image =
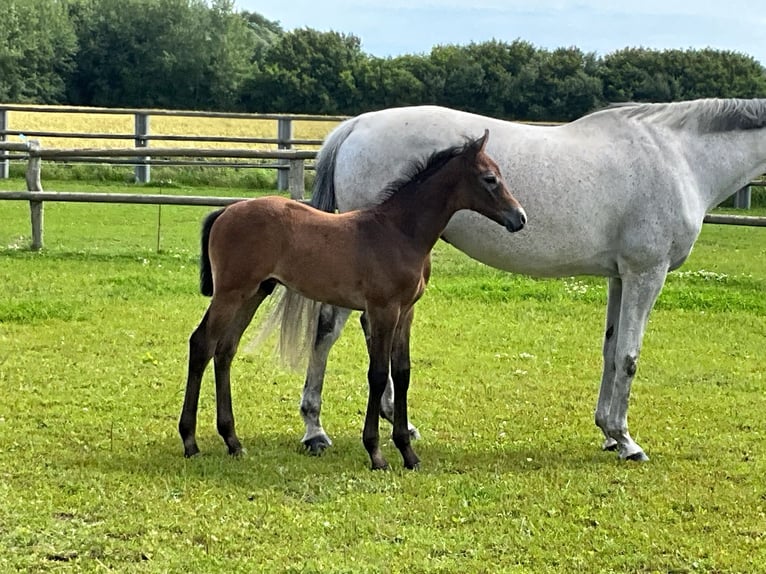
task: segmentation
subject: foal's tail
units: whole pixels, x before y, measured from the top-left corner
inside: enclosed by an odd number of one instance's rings
[[[220,215],[224,212],[225,208],[207,215],[203,221],[201,233],[200,277],[200,290],[203,295],[208,296],[213,296],[213,281],[208,247],[210,232],[213,224]]]
[[[279,285],[278,290],[264,303],[269,306],[268,314],[258,326],[255,337],[247,347],[248,352],[263,344],[275,330],[279,329],[279,337],[276,344],[276,353],[279,357],[282,364],[293,370],[297,371],[303,368],[313,349],[317,328],[321,303],[304,297],[298,293]]]
[[[337,210],[336,192],[334,183],[336,160],[338,151],[355,127],[357,119],[353,118],[342,123],[330,133],[323,144],[315,164],[315,176],[310,203],[313,207],[329,212],[333,212]]]
[[[248,347],[250,349],[261,344],[278,328],[280,333],[277,347],[277,351],[283,363],[296,371],[301,368],[314,349],[321,303],[306,298],[294,291],[282,287],[279,293],[274,293],[270,299],[271,306],[265,319],[260,325],[255,338]],[[326,139],[318,155],[315,167],[315,179],[309,204],[318,209],[332,213],[337,210],[334,180],[336,159],[338,150],[353,130],[356,120],[352,119],[341,123]]]

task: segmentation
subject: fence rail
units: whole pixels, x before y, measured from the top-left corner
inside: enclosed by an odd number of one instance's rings
[[[0,104],[0,143],[5,142],[9,136],[25,136],[29,138],[46,138],[105,139],[133,141],[136,148],[149,148],[151,152],[135,155],[135,178],[138,183],[149,183],[151,178],[150,166],[154,164],[175,165],[189,165],[182,161],[165,160],[161,162],[150,159],[158,154],[159,148],[150,148],[151,142],[184,142],[259,145],[274,145],[281,150],[289,150],[296,146],[320,146],[323,140],[293,137],[293,121],[342,122],[348,116],[321,116],[301,114],[258,114],[227,112],[209,112],[205,111],[63,106],[48,106]],[[134,133],[88,133],[11,129],[8,118],[9,112],[25,112],[67,114],[132,115],[134,119]],[[264,120],[276,122],[275,138],[170,134],[155,135],[150,132],[150,118],[162,116],[253,120]],[[289,182],[285,160],[277,157],[270,167],[278,169],[278,190],[288,189]],[[0,178],[8,178],[10,161],[20,158],[0,152]],[[115,157],[106,155],[92,157],[73,155],[64,159],[68,161],[101,162],[101,158]],[[115,163],[128,164],[124,159]]]

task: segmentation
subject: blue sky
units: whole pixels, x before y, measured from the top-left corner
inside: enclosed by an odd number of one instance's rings
[[[766,65],[766,8],[762,0],[694,0],[684,1],[660,0],[618,1],[596,0],[465,0],[461,1],[373,0],[350,1],[341,0],[235,0],[237,9],[255,11],[272,21],[278,21],[285,30],[308,27],[318,30],[353,34],[361,38],[363,52],[380,57],[428,53],[433,46],[443,44],[463,45],[495,39],[504,41],[525,40],[540,48],[575,47],[602,55],[628,46],[660,49],[709,47],[746,53]]]

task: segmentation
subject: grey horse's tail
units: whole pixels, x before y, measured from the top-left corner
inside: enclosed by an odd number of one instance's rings
[[[341,123],[327,138],[319,152],[315,166],[315,179],[312,189],[312,196],[309,204],[324,211],[333,212],[337,210],[334,180],[337,154],[342,145],[352,132],[356,123],[355,118]]]
[[[209,255],[209,238],[211,229],[213,224],[217,219],[223,213],[225,209],[221,209],[207,215],[203,221],[201,233],[200,277],[200,290],[203,295],[212,297],[214,289],[211,266]]]
[[[273,304],[267,316],[260,325],[255,338],[248,348],[252,348],[262,343],[279,327],[280,333],[277,345],[277,352],[284,364],[295,370],[301,369],[313,350],[321,303],[306,298],[292,290],[280,288],[280,292],[273,295],[270,299]],[[337,210],[334,180],[337,154],[339,149],[354,129],[356,121],[352,119],[341,123],[326,139],[318,155],[315,167],[315,179],[309,204],[314,207],[324,211],[333,212]]]

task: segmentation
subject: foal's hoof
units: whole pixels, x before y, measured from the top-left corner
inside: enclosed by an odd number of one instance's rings
[[[308,439],[304,439],[302,443],[307,453],[312,456],[320,456],[325,450],[331,446],[331,442],[326,436],[318,435]]]
[[[389,469],[388,463],[384,460],[380,461],[376,461],[372,462],[371,466],[371,470],[376,471],[385,471]]]
[[[420,462],[418,459],[417,461],[408,463],[405,463],[405,468],[409,470],[416,471],[420,469]]]
[[[235,446],[237,447],[229,447],[228,452],[230,456],[235,457],[240,457],[245,455],[247,451],[240,446]]]
[[[191,444],[193,445],[185,445],[184,448],[184,457],[186,458],[190,458],[198,454],[199,454],[200,451],[196,444]]]
[[[225,440],[227,447],[229,455],[233,457],[239,457],[243,455],[246,451],[242,448],[241,444],[237,438],[232,438],[234,439]]]

